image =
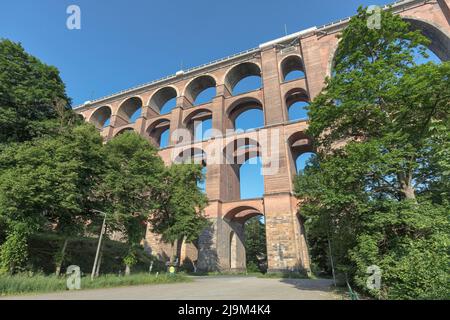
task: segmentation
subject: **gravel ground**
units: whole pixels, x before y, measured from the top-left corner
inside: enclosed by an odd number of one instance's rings
[[[252,277],[226,276],[210,276],[206,277],[194,277],[194,282],[157,285],[148,285],[91,290],[71,291],[22,296],[13,296],[2,299],[51,300],[265,300],[339,300],[343,297],[331,291],[332,281],[325,279],[310,280],[306,279],[271,279]]]

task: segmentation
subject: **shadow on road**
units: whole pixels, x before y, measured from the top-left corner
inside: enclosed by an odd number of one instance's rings
[[[326,279],[294,279],[282,278],[284,279],[280,279],[280,282],[288,284],[300,290],[321,291],[327,292],[331,292],[334,291],[333,282],[332,280]]]

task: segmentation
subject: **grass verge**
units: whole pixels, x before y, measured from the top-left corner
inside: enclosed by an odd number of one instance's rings
[[[5,276],[3,274],[0,278],[0,296],[17,295],[36,293],[44,293],[62,291],[67,291],[66,278],[62,277],[38,275],[29,276],[25,275]],[[106,288],[126,286],[173,283],[178,282],[188,282],[193,280],[183,274],[174,274],[176,275],[162,274],[158,275],[141,273],[143,274],[133,274],[129,276],[105,275],[99,277],[91,281],[89,277],[83,277],[81,281],[81,290],[92,289]]]

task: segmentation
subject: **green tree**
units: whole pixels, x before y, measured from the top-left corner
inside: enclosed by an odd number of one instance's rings
[[[6,241],[1,247],[1,260],[3,269],[13,272],[18,268],[22,267],[26,259],[26,240],[30,234],[39,231],[55,232],[66,238],[80,234],[83,230],[90,206],[91,190],[101,170],[102,164],[102,138],[94,127],[86,124],[66,128],[66,129],[56,136],[48,135],[29,141],[21,143],[11,143],[0,152],[0,216],[7,229],[7,236]],[[61,253],[57,255],[56,267],[58,272],[64,256],[65,242]]]
[[[449,139],[450,63],[416,65],[414,58],[417,51],[424,56],[429,40],[417,31],[412,31],[408,23],[388,11],[382,12],[380,29],[368,29],[367,24],[368,14],[361,7],[342,34],[337,53],[333,78],[327,80],[325,88],[310,106],[309,113],[311,122],[308,132],[315,140],[318,155],[304,173],[300,173],[295,182],[296,195],[304,200],[300,212],[307,220],[308,237],[314,259],[323,269],[329,269],[328,241],[331,241],[331,252],[339,270],[346,273],[360,289],[366,290],[367,267],[375,264],[382,268],[382,289],[368,292],[380,298],[446,298],[445,293],[449,291],[448,248],[449,242],[448,199]]]
[[[246,253],[247,271],[255,271],[266,272],[267,253],[266,240],[265,224],[261,221],[259,216],[251,219],[246,222],[244,231],[245,235],[245,245]]]
[[[107,142],[104,152],[106,159],[105,171],[95,193],[100,208],[109,215],[107,220],[109,228],[120,232],[124,235],[129,246],[129,250],[124,260],[126,267],[126,273],[129,274],[131,268],[136,262],[136,249],[144,237],[148,218],[151,212],[159,206],[159,197],[165,170],[164,165],[155,148],[146,140],[134,132],[126,132]]]
[[[190,164],[176,164],[167,168],[166,172],[159,204],[157,209],[152,212],[151,219],[152,231],[161,235],[163,240],[177,246],[177,251],[176,255],[181,263],[181,246],[183,242],[191,243],[197,240],[200,235],[209,224],[207,218],[203,215],[203,210],[206,206],[208,201],[206,196],[196,184],[204,178],[202,172],[200,165]]]
[[[65,101],[64,107],[68,110],[70,101],[65,92],[65,86],[60,78],[58,70],[54,67],[50,66],[44,64],[36,58],[26,53],[21,45],[8,40],[0,40],[0,143],[15,141],[25,141],[40,135],[46,128],[46,122],[42,120],[56,119],[58,115],[55,109],[55,104],[60,101]]]

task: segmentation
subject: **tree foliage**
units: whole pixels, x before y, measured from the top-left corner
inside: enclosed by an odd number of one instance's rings
[[[194,164],[175,164],[167,168],[163,183],[164,187],[161,194],[158,209],[153,211],[150,219],[152,227],[152,231],[162,235],[162,239],[170,243],[177,244],[177,257],[180,258],[181,254],[181,246],[183,242],[191,243],[195,241],[209,224],[207,219],[203,212],[207,204],[207,197],[199,188],[197,183],[204,179],[201,166]]]
[[[247,271],[258,271],[263,272],[267,271],[267,256],[266,237],[265,224],[261,221],[259,216],[251,219],[246,222],[244,230],[245,234],[245,245],[246,253]]]
[[[337,53],[333,78],[327,80],[326,87],[310,106],[309,113],[311,123],[308,132],[315,140],[318,156],[306,170],[295,181],[296,195],[304,200],[299,212],[307,218],[308,237],[313,258],[324,269],[329,269],[328,239],[332,245],[331,252],[339,270],[347,275],[360,288],[366,291],[367,267],[375,264],[382,268],[382,288],[368,293],[381,298],[445,298],[449,288],[448,250],[449,240],[449,144],[450,64],[446,62],[441,64],[428,63],[420,65],[415,63],[414,57],[417,52],[423,55],[429,42],[419,31],[412,31],[408,23],[388,11],[382,11],[381,29],[368,29],[367,24],[368,14],[361,7],[342,34]]]
[[[106,158],[105,165],[105,171],[101,178],[101,182],[95,190],[95,196],[102,210],[107,213],[108,228],[121,232],[125,237],[129,246],[129,253],[124,259],[126,265],[131,266],[136,263],[135,252],[145,234],[148,216],[158,205],[158,197],[160,193],[161,183],[164,172],[164,164],[157,154],[157,150],[146,140],[133,132],[125,132],[108,142],[105,146],[104,154]]]
[[[0,270],[14,273],[26,267],[28,241],[31,235],[38,233],[51,233],[63,239],[94,233],[104,217],[97,210],[107,212],[108,230],[121,232],[127,242],[129,250],[123,260],[129,269],[136,261],[139,252],[137,248],[144,236],[148,217],[155,212],[167,212],[169,221],[159,220],[160,225],[155,229],[170,241],[176,237],[194,241],[205,222],[203,214],[196,214],[204,208],[207,198],[196,188],[197,179],[201,179],[201,171],[191,166],[165,167],[155,148],[145,139],[134,133],[123,133],[105,144],[96,127],[86,123],[70,108],[64,85],[56,68],[44,64],[34,57],[26,53],[20,45],[7,40],[1,40],[0,46]],[[63,260],[67,240],[55,256],[57,274]]]
[[[37,136],[44,130],[45,131],[46,124],[45,120],[57,118],[58,114],[55,108],[55,104],[60,101],[65,101],[64,107],[68,110],[70,101],[65,92],[65,86],[60,77],[59,72],[55,67],[46,65],[34,57],[25,52],[21,45],[8,40],[0,40],[0,143],[15,141],[25,141]]]
[[[1,250],[9,250],[8,240],[14,241],[20,233],[25,236],[34,232],[43,231],[52,231],[65,236],[72,236],[79,235],[84,229],[87,218],[88,211],[91,206],[92,189],[102,168],[102,139],[93,127],[89,125],[79,125],[56,136],[48,136],[21,143],[14,143],[7,146],[0,154],[0,215],[6,227],[14,237],[9,236]],[[18,260],[16,266],[20,265]],[[15,246],[11,246],[13,251]]]

